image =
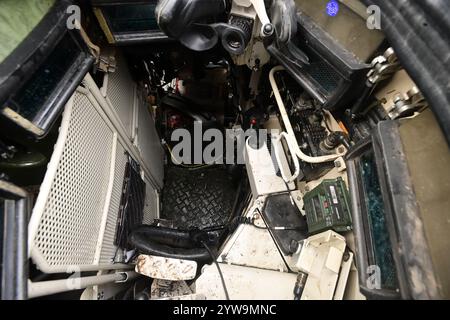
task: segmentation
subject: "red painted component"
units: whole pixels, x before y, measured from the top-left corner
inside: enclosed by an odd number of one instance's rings
[[[170,116],[168,120],[168,126],[170,129],[174,129],[180,127],[182,124],[182,119],[181,115],[177,114],[174,114]]]

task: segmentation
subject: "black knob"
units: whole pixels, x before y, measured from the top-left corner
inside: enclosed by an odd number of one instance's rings
[[[263,32],[265,36],[269,36],[273,34],[274,30],[274,28],[272,24],[270,23],[265,25],[264,24]]]

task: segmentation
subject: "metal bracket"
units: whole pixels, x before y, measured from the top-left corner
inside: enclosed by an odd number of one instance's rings
[[[263,37],[267,37],[272,35],[274,31],[274,27],[271,23],[269,18],[267,12],[265,5],[264,0],[250,0],[258,16],[258,17],[262,24],[261,34]]]
[[[75,28],[78,29],[82,38],[85,42],[89,49],[92,55],[95,57],[96,61],[97,62],[98,62],[100,55],[100,47],[94,44],[89,37],[86,32],[82,27],[80,21],[76,20],[75,21]]]
[[[393,120],[406,116],[412,116],[415,112],[419,112],[423,110],[428,107],[428,103],[425,99],[422,94],[417,87],[414,87],[404,95],[399,94],[395,96],[394,100],[394,104],[388,113],[389,117]]]
[[[106,73],[111,73],[115,72],[117,66],[117,62],[114,56],[115,55],[101,55],[99,58],[99,62],[97,68],[102,71]]]
[[[261,37],[265,38],[271,36],[275,29],[271,23],[267,12],[264,0],[233,0],[233,6],[232,13],[240,15],[246,16],[256,21],[256,15],[260,21],[262,26],[260,32]],[[253,10],[250,8],[253,7]],[[251,12],[251,15],[248,14]]]
[[[398,60],[397,56],[392,48],[388,48],[383,55],[378,57],[374,58],[371,64],[372,68],[367,75],[367,87],[373,87],[382,81],[392,77],[394,73],[395,73],[402,68]]]

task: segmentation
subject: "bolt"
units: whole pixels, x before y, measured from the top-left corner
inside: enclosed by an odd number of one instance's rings
[[[394,103],[397,103],[403,100],[403,98],[401,94],[396,94],[394,97]]]
[[[336,168],[340,168],[341,166],[341,162],[338,160],[336,160],[335,163],[334,162]]]
[[[350,254],[346,251],[343,256],[343,259],[346,263],[350,258]]]
[[[265,36],[269,36],[273,34],[274,29],[273,25],[270,23],[269,23],[265,25],[263,29],[263,32]]]

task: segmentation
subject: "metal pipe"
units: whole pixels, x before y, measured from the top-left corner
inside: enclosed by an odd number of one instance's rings
[[[28,298],[34,298],[76,290],[84,289],[91,286],[106,284],[114,282],[126,282],[135,278],[139,275],[134,272],[116,272],[116,273],[104,275],[84,277],[63,279],[64,280],[57,280],[37,282],[28,281]]]
[[[1,283],[2,287],[1,294],[1,300],[22,300],[26,299],[27,295],[28,263],[27,256],[27,205],[28,207],[27,198],[16,200],[4,200],[4,216],[3,226],[6,237],[4,238],[2,262],[3,260]]]
[[[276,66],[270,71],[269,78],[280,113],[282,117],[283,122],[287,132],[287,135],[285,136],[286,140],[291,140],[295,153],[300,160],[309,163],[320,163],[331,162],[345,155],[343,154],[339,154],[317,157],[311,157],[303,153],[299,147],[297,142],[295,138],[295,134],[292,127],[282,98],[277,84],[275,78],[275,72],[282,71],[286,69],[281,66]]]

